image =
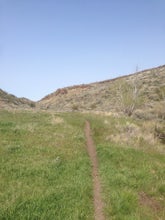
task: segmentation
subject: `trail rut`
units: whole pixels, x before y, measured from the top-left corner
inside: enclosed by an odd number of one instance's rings
[[[93,141],[91,134],[90,124],[87,120],[86,122],[85,127],[85,133],[87,146],[87,150],[91,161],[92,167],[93,186],[93,190],[94,204],[95,220],[105,220],[105,218],[103,212],[103,202],[101,196],[101,185],[99,177],[98,168],[98,161],[97,157],[96,148]]]

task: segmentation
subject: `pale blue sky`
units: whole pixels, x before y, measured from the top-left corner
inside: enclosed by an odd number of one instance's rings
[[[165,0],[0,0],[0,88],[19,97],[23,96],[33,100],[37,100],[61,87],[78,84],[93,82],[113,78],[121,75],[134,73],[137,65],[140,70],[165,64]]]

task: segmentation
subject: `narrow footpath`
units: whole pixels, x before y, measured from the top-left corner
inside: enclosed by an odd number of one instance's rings
[[[93,186],[93,190],[94,204],[95,220],[105,220],[105,218],[103,212],[103,202],[101,196],[101,185],[99,177],[98,166],[98,161],[97,157],[96,148],[93,141],[91,134],[90,124],[87,120],[86,122],[85,127],[85,133],[87,145],[87,150],[91,161],[92,167]]]

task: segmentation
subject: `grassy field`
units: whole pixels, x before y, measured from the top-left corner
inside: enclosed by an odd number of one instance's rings
[[[99,162],[99,169],[102,185],[102,194],[105,206],[104,208],[106,219],[126,220],[146,220],[165,219],[165,166],[164,145],[153,138],[153,128],[154,122],[148,121],[142,121],[124,117],[103,116],[72,113],[18,112],[14,112],[0,111],[0,219],[27,220],[40,219],[75,220],[79,219],[88,220],[94,219],[94,213],[92,192],[93,193],[90,161],[86,151],[86,144],[84,134],[84,124],[86,117],[91,123],[92,130],[97,149]]]
[[[85,146],[84,131],[84,122],[79,115],[62,114],[64,115],[42,113],[22,112],[12,113],[1,111],[0,114],[0,198],[0,219],[11,219],[16,220],[31,219],[71,219],[93,219],[92,186],[91,169]]]
[[[164,152],[165,148],[163,144],[159,143],[157,140],[153,140],[151,132],[144,129],[151,127],[152,122],[137,121],[130,118],[120,117],[122,118],[106,117],[100,117],[92,116],[91,121],[93,129],[93,134],[97,148],[100,166],[100,172],[102,183],[103,196],[105,205],[105,211],[107,219],[126,220],[146,220],[165,219],[165,157]],[[149,143],[147,135],[150,135],[150,141]]]

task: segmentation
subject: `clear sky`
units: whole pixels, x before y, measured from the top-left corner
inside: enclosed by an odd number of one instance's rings
[[[135,72],[137,64],[140,70],[165,64],[165,0],[0,0],[0,88],[19,97],[23,96],[33,100],[37,100],[61,87],[110,79],[118,76]]]

